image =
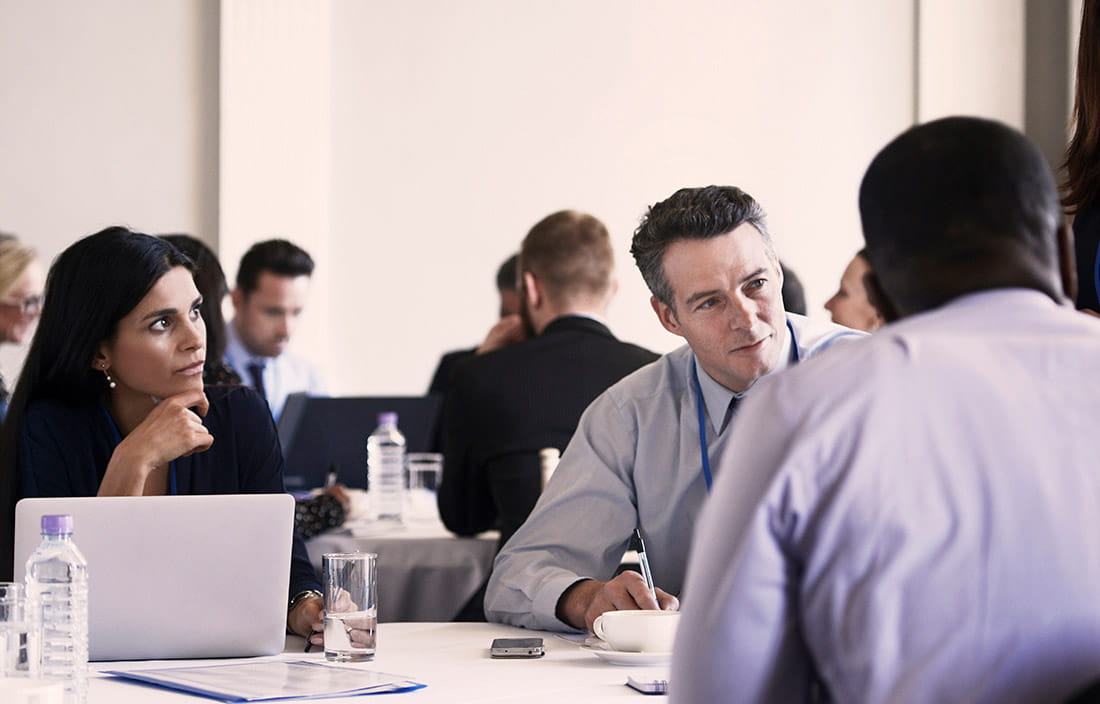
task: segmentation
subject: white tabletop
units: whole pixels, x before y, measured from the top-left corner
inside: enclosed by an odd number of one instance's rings
[[[502,625],[479,623],[393,623],[379,625],[377,657],[373,662],[350,666],[398,675],[428,685],[416,691],[385,696],[385,701],[452,704],[510,702],[529,704],[583,704],[617,698],[635,698],[642,695],[625,686],[627,675],[653,669],[608,665],[576,643],[555,634],[536,632]],[[88,704],[148,704],[214,701],[205,698],[123,681],[96,673],[90,682]],[[497,637],[524,637],[543,636],[546,654],[542,659],[491,660],[488,653],[490,641]],[[197,664],[197,660],[135,663],[92,663],[95,670],[122,670]],[[288,636],[286,652],[272,659],[324,661],[321,652],[303,653],[304,639]],[[316,700],[322,702],[363,702],[362,697]],[[252,659],[203,661],[210,664],[253,661]]]
[[[365,493],[352,491],[353,507],[345,526],[313,537],[306,544],[313,565],[320,575],[321,554],[332,552],[372,552],[378,554],[379,583],[378,616],[380,622],[435,621],[451,621],[489,576],[499,533],[489,532],[474,538],[459,538],[448,532],[436,514],[425,517],[408,516],[403,524],[388,522],[373,522],[366,518]]]

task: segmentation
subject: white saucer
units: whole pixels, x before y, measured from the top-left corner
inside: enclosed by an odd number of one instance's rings
[[[672,652],[639,652],[611,650],[606,644],[594,645],[586,643],[580,648],[592,653],[605,662],[615,665],[636,666],[665,665],[671,661]]]

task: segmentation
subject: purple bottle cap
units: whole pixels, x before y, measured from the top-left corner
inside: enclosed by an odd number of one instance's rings
[[[378,414],[378,425],[396,425],[398,421],[398,414],[395,412],[383,412]]]
[[[66,514],[62,515],[43,515],[41,519],[41,533],[45,535],[60,535],[71,534],[73,531],[73,516]]]

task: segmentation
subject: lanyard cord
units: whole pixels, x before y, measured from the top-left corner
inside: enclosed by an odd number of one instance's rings
[[[704,402],[696,364],[693,362],[692,367],[694,384],[697,397],[697,411],[699,435],[699,441],[701,454],[702,468],[708,495],[710,494],[712,485],[712,476],[710,467],[708,447],[706,432]]]
[[[113,437],[116,448],[122,441],[121,433],[112,417],[104,405],[101,402],[100,407],[107,421]],[[169,462],[169,495],[178,495],[177,477],[175,459]]]
[[[708,445],[706,434],[706,416],[702,391],[698,373],[698,366],[697,361],[693,359],[692,368],[694,386],[697,397],[697,413],[702,470],[708,495],[711,491],[713,481],[710,465]],[[785,322],[790,333],[791,345],[790,362],[796,365],[800,359],[793,328],[789,319]],[[1098,290],[1100,288],[1100,250],[1098,250],[1097,269]]]

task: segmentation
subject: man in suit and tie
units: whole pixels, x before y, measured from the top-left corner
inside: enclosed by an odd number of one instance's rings
[[[456,370],[446,405],[445,469],[438,494],[441,517],[448,528],[459,535],[470,535],[495,527],[501,530],[503,543],[524,521],[541,493],[540,448],[565,448],[586,406],[609,386],[636,369],[658,358],[655,353],[616,339],[601,319],[615,291],[612,248],[606,227],[594,216],[565,210],[546,217],[532,228],[523,242],[519,257],[521,312],[533,338],[471,359]]]
[[[226,361],[241,377],[245,384],[251,385],[267,400],[274,418],[278,420],[288,395],[297,392],[325,394],[325,386],[318,372],[310,362],[285,351],[304,308],[315,263],[308,253],[288,241],[275,239],[256,243],[243,256],[236,276],[236,286],[230,295],[236,315],[227,327]]]

